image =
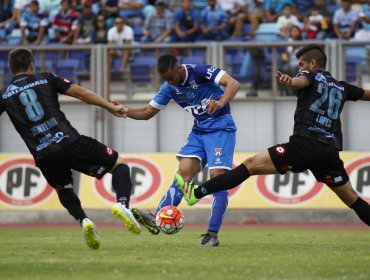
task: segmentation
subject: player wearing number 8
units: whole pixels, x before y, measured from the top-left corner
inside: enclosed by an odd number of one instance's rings
[[[68,80],[49,73],[42,73],[34,74],[34,60],[32,51],[21,48],[12,50],[9,54],[9,63],[10,69],[14,76],[10,82],[5,84],[1,90],[0,101],[0,116],[5,110],[16,129],[25,142],[48,183],[57,191],[60,202],[77,221],[81,224],[88,248],[98,249],[100,245],[100,238],[97,232],[95,224],[86,216],[79,199],[73,191],[72,169],[100,179],[108,172],[112,173],[112,184],[117,196],[117,203],[112,206],[112,214],[124,222],[127,228],[134,233],[140,233],[140,226],[129,209],[129,203],[132,187],[129,168],[117,152],[94,139],[79,134],[77,130],[73,128],[61,110],[58,100],[58,94],[65,94],[91,104],[102,107],[117,117],[125,117],[124,107],[109,102],[103,99],[90,90],[71,84]]]
[[[325,70],[327,59],[326,55],[320,46],[312,44],[304,47],[298,51],[296,56],[299,61],[299,73],[295,78],[277,71],[276,78],[280,84],[297,89],[297,105],[294,117],[294,130],[289,142],[276,145],[250,158],[246,159],[243,163],[233,170],[214,178],[199,186],[192,185],[185,181],[178,173],[175,177],[176,181],[182,190],[189,205],[195,205],[203,196],[222,190],[234,188],[253,175],[284,173],[291,171],[296,173],[310,169],[317,180],[324,183],[331,188],[346,205],[353,209],[362,221],[370,226],[370,205],[359,197],[352,186],[342,161],[339,156],[339,152],[342,148],[342,136],[340,114],[343,108],[345,101],[350,100],[355,101],[361,99],[370,102],[370,90],[366,90],[335,79]]]

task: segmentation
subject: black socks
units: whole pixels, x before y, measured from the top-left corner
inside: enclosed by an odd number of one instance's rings
[[[362,198],[358,197],[358,199],[349,207],[352,209],[353,209],[362,221],[369,226],[370,226],[370,205],[365,201]]]
[[[250,177],[250,174],[247,168],[244,164],[240,164],[238,167],[223,174],[217,176],[204,183],[194,190],[195,197],[199,199],[205,196],[222,190],[226,190],[231,189],[237,186]]]
[[[67,210],[79,223],[81,223],[83,219],[87,217],[84,211],[81,206],[81,203],[79,199],[72,188],[66,188],[68,189],[63,189],[59,191],[57,191],[58,196],[61,203]]]
[[[129,167],[125,164],[121,164],[116,167],[112,173],[112,184],[113,188],[116,192],[117,202],[119,202],[126,206],[128,209],[132,188],[132,184],[130,175],[130,171]]]

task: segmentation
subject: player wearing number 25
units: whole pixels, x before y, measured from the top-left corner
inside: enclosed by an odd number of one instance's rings
[[[339,152],[342,148],[342,136],[340,114],[346,101],[350,100],[355,101],[360,99],[370,101],[370,90],[366,90],[335,79],[325,70],[327,59],[325,52],[318,45],[312,44],[304,47],[298,51],[296,55],[299,63],[299,72],[295,78],[277,71],[276,78],[279,83],[296,89],[298,98],[294,119],[294,128],[293,133],[288,143],[280,144],[273,146],[251,158],[246,159],[243,163],[233,170],[214,178],[199,186],[190,185],[186,187],[187,183],[182,179],[180,175],[176,175],[176,181],[184,193],[189,204],[193,205],[203,196],[222,190],[234,188],[252,175],[265,174],[284,174],[289,171],[296,173],[311,170],[316,179],[330,187],[345,204],[354,210],[361,220],[370,226],[370,207],[368,203],[358,196],[352,186],[342,161],[339,156]]]

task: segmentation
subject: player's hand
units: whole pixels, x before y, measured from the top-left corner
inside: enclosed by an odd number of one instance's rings
[[[210,115],[214,114],[217,110],[222,109],[225,105],[225,103],[219,100],[215,101],[217,100],[210,100],[208,104],[208,114]]]
[[[121,104],[119,101],[115,100],[111,100],[111,102],[110,103],[114,105],[114,107],[111,111],[112,114],[118,117],[121,117],[126,118],[127,116],[127,114],[128,108]]]
[[[284,74],[279,71],[277,71],[275,75],[275,77],[279,83],[284,85],[288,85],[288,86],[292,84],[292,79],[294,79],[290,76],[286,74]]]

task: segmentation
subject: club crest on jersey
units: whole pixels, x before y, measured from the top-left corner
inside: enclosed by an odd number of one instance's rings
[[[222,148],[216,148],[214,149],[215,153],[215,156],[219,157],[220,155],[221,157],[222,152]]]
[[[62,80],[67,83],[71,83],[70,82],[68,79],[64,77],[60,77],[61,79]]]
[[[114,155],[113,154],[113,149],[109,148],[111,147],[106,146],[105,149],[105,153],[110,156]]]
[[[280,156],[281,155],[285,154],[286,153],[286,149],[284,145],[278,145],[280,146],[276,146],[274,150],[275,150],[276,155]]]
[[[197,89],[198,87],[198,86],[195,81],[195,80],[191,81],[189,83],[193,89]]]

